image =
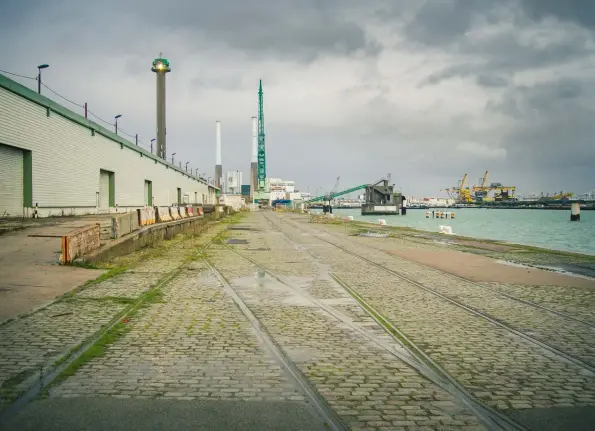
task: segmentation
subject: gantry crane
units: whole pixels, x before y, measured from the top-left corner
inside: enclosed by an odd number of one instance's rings
[[[467,182],[468,175],[466,172],[464,176],[457,186],[455,187],[444,189],[441,191],[446,191],[450,198],[454,199],[458,202],[465,203],[471,203],[472,201],[471,193],[470,188],[466,186]]]
[[[483,201],[487,196],[490,189],[487,185],[487,179],[490,171],[486,171],[484,175],[480,180],[481,184],[480,186],[473,186],[473,190],[474,198],[476,203],[482,203]]]

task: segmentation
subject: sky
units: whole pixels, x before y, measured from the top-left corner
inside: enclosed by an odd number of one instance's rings
[[[155,78],[149,67],[160,52],[170,61],[172,72],[167,75],[167,152],[212,177],[215,163],[215,120],[222,123],[223,169],[243,171],[244,183],[249,181],[252,132],[251,117],[258,114],[258,80],[263,79],[268,176],[295,180],[300,191],[330,190],[340,176],[339,190],[378,180],[389,173],[397,188],[411,196],[437,196],[467,173],[472,185],[489,169],[491,181],[516,186],[519,193],[571,191],[582,194],[595,188],[595,2],[587,0],[217,0],[137,0],[92,2],[88,0],[4,0],[0,23],[0,69],[34,77],[39,63],[51,64],[43,73],[43,82],[55,92],[80,105],[87,101],[90,111],[109,122],[120,113],[119,128],[149,143],[156,133]],[[43,93],[78,112],[83,110],[44,89]],[[12,77],[34,89],[36,81]]]

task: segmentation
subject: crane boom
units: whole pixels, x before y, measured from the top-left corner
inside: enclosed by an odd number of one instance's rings
[[[331,193],[331,199],[337,197],[354,192],[355,191],[363,189],[367,187],[368,186],[367,184],[363,184],[340,192],[335,192]],[[324,195],[321,195],[304,202],[304,204],[325,200],[328,197]]]
[[[462,193],[465,188],[466,183],[467,181],[468,175],[469,174],[465,173],[460,185],[459,189],[461,192]]]
[[[264,121],[263,102],[263,97],[262,80],[260,80],[259,90],[258,94],[259,98],[258,117],[258,141],[257,164],[257,174],[258,190],[265,191],[266,185],[266,160],[265,137]]]
[[[489,171],[486,171],[483,178],[482,177],[482,182],[481,187],[484,188],[485,188],[487,184],[487,180],[489,173]]]

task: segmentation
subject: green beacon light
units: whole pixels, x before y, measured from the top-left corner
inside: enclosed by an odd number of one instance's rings
[[[170,65],[168,60],[164,58],[158,58],[153,61],[151,70],[152,72],[161,73],[167,73],[171,71]]]

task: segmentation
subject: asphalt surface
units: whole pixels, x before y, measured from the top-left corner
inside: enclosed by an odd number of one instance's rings
[[[274,430],[294,431],[301,430],[328,430],[311,406],[306,403],[264,401],[266,402],[224,401],[189,401],[167,400],[98,398],[51,398],[34,402],[29,405],[7,424],[1,426],[2,431],[130,431],[138,430],[149,431],[205,430],[224,431],[257,430],[261,431]]]

